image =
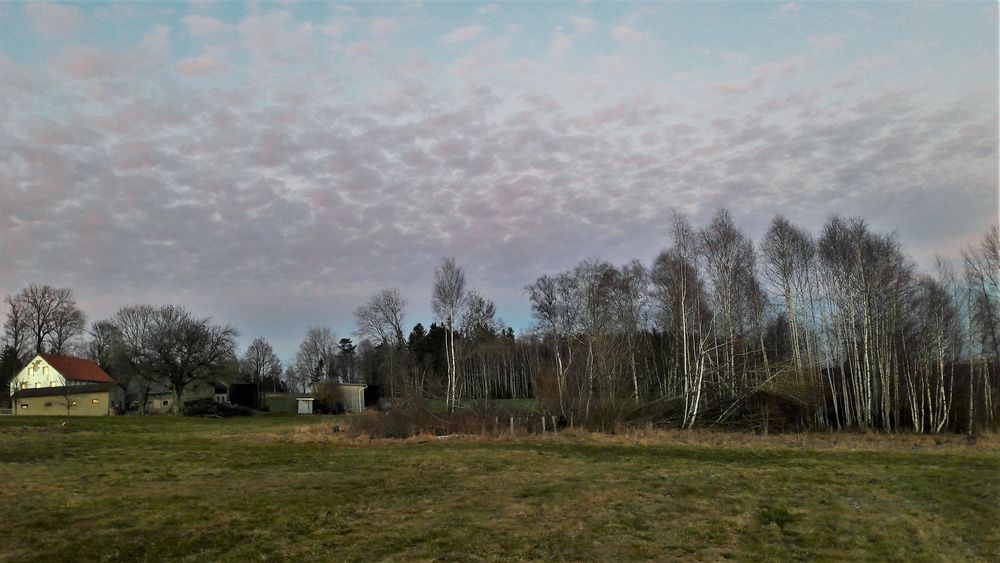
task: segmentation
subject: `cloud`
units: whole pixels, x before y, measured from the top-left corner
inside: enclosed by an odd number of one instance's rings
[[[828,34],[830,35],[814,36],[809,37],[808,42],[809,44],[818,49],[834,49],[842,46],[845,36],[842,34]]]
[[[186,75],[197,75],[215,72],[220,70],[225,67],[218,61],[208,57],[202,56],[180,60],[176,65],[176,69],[179,74]]]
[[[718,94],[731,95],[744,94],[758,90],[777,79],[790,76],[799,73],[805,65],[804,57],[797,56],[792,58],[765,63],[754,67],[746,78],[738,81],[714,83],[713,88]]]
[[[724,61],[732,63],[741,63],[750,60],[750,56],[745,53],[741,52],[733,51],[728,51],[719,54],[719,58]]]
[[[390,18],[377,18],[370,23],[370,31],[373,37],[380,38],[391,36],[399,31],[400,25],[396,19]]]
[[[52,36],[68,35],[79,29],[85,23],[85,17],[81,10],[73,6],[41,2],[37,3],[29,3],[24,7],[32,22],[35,31],[42,34]]]
[[[794,2],[789,2],[782,5],[776,10],[772,13],[771,17],[774,18],[786,16],[797,12],[800,10],[800,6]]]
[[[447,34],[441,37],[441,42],[447,45],[456,45],[465,43],[477,38],[485,31],[485,27],[478,25],[470,25],[455,29]]]
[[[264,13],[249,15],[237,24],[242,46],[251,54],[257,62],[271,65],[292,63],[303,61],[316,52],[317,48],[316,37],[317,27],[309,23],[298,23],[289,12],[281,10],[272,10]]]
[[[569,20],[573,26],[574,33],[579,34],[587,34],[593,32],[596,28],[596,23],[593,19],[586,17],[585,16],[573,16],[569,16]]]
[[[568,35],[564,33],[561,26],[554,31],[549,50],[550,56],[551,56],[557,59],[561,58],[568,52],[572,45],[572,38]]]
[[[53,67],[72,78],[80,80],[84,80],[107,77],[124,71],[125,62],[123,58],[88,46],[70,46],[63,50],[53,61]]]
[[[619,42],[627,44],[638,44],[643,42],[647,39],[645,34],[625,25],[621,25],[619,26],[615,26],[612,30],[612,37]]]
[[[195,37],[204,37],[217,35],[231,32],[233,29],[233,25],[213,17],[190,14],[181,19],[187,28],[189,34]]]
[[[486,4],[481,6],[477,9],[477,13],[481,15],[491,14],[496,12],[500,9],[499,5],[493,3],[489,3],[491,4]]]
[[[371,21],[349,17],[312,22],[266,7],[233,24],[238,33],[209,35],[211,47],[188,51],[188,32],[171,35],[168,18],[132,46],[60,45],[49,64],[25,64],[0,51],[0,186],[0,241],[0,285],[11,292],[31,282],[72,286],[91,318],[101,319],[128,302],[178,303],[290,350],[309,324],[331,325],[348,334],[351,311],[375,289],[398,284],[411,304],[409,323],[431,319],[427,287],[442,256],[456,255],[474,285],[492,298],[515,327],[526,326],[531,313],[520,289],[542,274],[564,269],[590,255],[620,263],[632,258],[650,260],[668,243],[662,223],[675,206],[699,222],[725,204],[745,229],[759,234],[776,208],[814,231],[830,213],[863,214],[882,230],[894,229],[919,260],[931,249],[945,252],[997,221],[997,123],[995,61],[971,62],[970,82],[926,73],[924,57],[941,56],[941,49],[907,52],[895,37],[891,54],[870,51],[854,60],[823,56],[822,66],[794,52],[754,66],[758,52],[727,52],[725,43],[709,46],[698,61],[682,66],[684,80],[605,38],[584,51],[578,29],[560,12],[540,34],[529,25],[514,34],[490,36],[482,28],[462,39],[468,48],[441,51],[442,35],[454,29],[424,22],[426,37],[395,49],[369,36]],[[333,51],[322,27],[328,21],[360,26]],[[540,49],[518,48],[525,38]]]

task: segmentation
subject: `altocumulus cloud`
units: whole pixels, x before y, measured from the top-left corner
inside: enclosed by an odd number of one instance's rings
[[[24,40],[47,46],[31,59],[0,42],[0,287],[8,294],[31,282],[72,286],[92,317],[99,318],[128,302],[179,303],[273,340],[287,354],[308,324],[332,324],[343,336],[351,332],[350,311],[379,287],[399,286],[411,303],[411,321],[428,320],[431,272],[443,256],[456,255],[474,285],[497,301],[503,315],[520,327],[529,321],[521,288],[538,276],[595,255],[620,264],[633,257],[648,261],[664,246],[671,208],[702,220],[723,204],[756,236],[777,210],[816,231],[830,213],[862,214],[882,230],[896,230],[916,258],[926,265],[934,253],[951,255],[997,220],[997,64],[994,46],[969,39],[969,53],[948,70],[949,54],[931,46],[918,51],[889,47],[847,53],[860,33],[820,26],[790,40],[781,56],[744,49],[719,37],[711,45],[679,46],[671,42],[668,23],[684,16],[668,6],[607,18],[565,4],[533,22],[520,21],[503,5],[467,6],[468,20],[456,22],[411,6],[297,12],[295,7],[165,15],[121,44],[83,41],[75,32],[98,23],[76,6],[15,5],[0,25],[15,25],[20,16],[35,25]],[[753,10],[753,17],[776,27],[772,7]],[[779,13],[804,17],[807,7],[778,9]],[[928,79],[926,66],[942,69],[939,77]]]

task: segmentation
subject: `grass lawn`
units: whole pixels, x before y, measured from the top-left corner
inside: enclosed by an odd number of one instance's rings
[[[226,420],[202,420],[161,416],[80,419],[0,417],[0,561],[184,560],[188,561],[434,559],[462,560],[561,559],[621,560],[626,559],[738,559],[1000,560],[1000,441],[995,436],[968,443],[961,437],[807,435],[759,437],[735,434],[663,432],[626,436],[563,435],[492,439],[413,439],[401,442],[357,440],[329,432],[332,424],[350,424],[346,418],[271,416]]]

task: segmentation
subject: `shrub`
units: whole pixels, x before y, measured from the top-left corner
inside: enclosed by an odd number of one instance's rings
[[[242,406],[236,406],[217,402],[210,398],[205,398],[186,402],[182,411],[183,416],[214,418],[229,418],[235,416],[248,416],[253,414],[252,409]]]
[[[353,420],[348,431],[350,436],[355,437],[365,435],[374,438],[402,439],[420,435],[440,436],[458,434],[467,435],[496,435],[509,431],[510,416],[515,418],[515,429],[519,432],[535,432],[541,430],[541,420],[538,416],[526,414],[522,411],[501,408],[486,402],[477,402],[468,404],[452,413],[440,412],[431,409],[426,401],[418,400],[408,400],[389,409],[360,416]]]

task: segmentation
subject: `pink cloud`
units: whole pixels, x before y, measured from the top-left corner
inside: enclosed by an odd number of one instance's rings
[[[799,5],[794,2],[789,2],[779,7],[772,15],[772,17],[779,17],[791,14],[798,11],[800,9]]]
[[[210,16],[188,15],[181,20],[188,29],[189,34],[196,37],[210,36],[228,32],[234,29],[232,25]]]
[[[455,45],[464,43],[472,40],[478,37],[484,32],[485,28],[479,25],[471,25],[458,28],[447,34],[441,38],[442,43],[449,45]]]
[[[777,78],[793,75],[801,71],[805,63],[805,59],[801,57],[794,58],[764,63],[753,68],[748,77],[742,80],[717,83],[712,86],[713,90],[724,95],[743,94],[760,88]]]
[[[596,28],[596,24],[594,20],[590,18],[581,16],[569,16],[569,21],[573,24],[574,33],[583,34],[591,33]]]
[[[844,34],[830,34],[832,35],[817,36],[813,36],[808,39],[808,43],[814,47],[820,49],[832,49],[840,47],[843,43],[844,38]]]
[[[117,64],[110,55],[92,47],[86,46],[73,46],[65,49],[53,62],[54,67],[73,78],[82,80],[98,78],[114,73]]]
[[[188,76],[205,74],[217,71],[223,68],[223,65],[217,61],[208,57],[200,56],[182,60],[177,63],[176,69],[179,74]]]
[[[565,55],[566,52],[568,52],[572,45],[572,38],[563,32],[562,27],[556,29],[551,42],[549,51],[551,56],[558,59]]]
[[[390,36],[398,32],[400,26],[398,21],[391,18],[377,18],[370,23],[370,30],[373,37],[381,38]]]
[[[32,21],[34,28],[38,33],[55,36],[68,34],[73,32],[83,25],[85,18],[82,12],[76,7],[67,5],[44,3],[30,3],[24,8]]]
[[[612,31],[612,35],[614,39],[622,43],[631,44],[638,44],[643,42],[646,38],[645,34],[636,30],[630,26],[615,26]]]

